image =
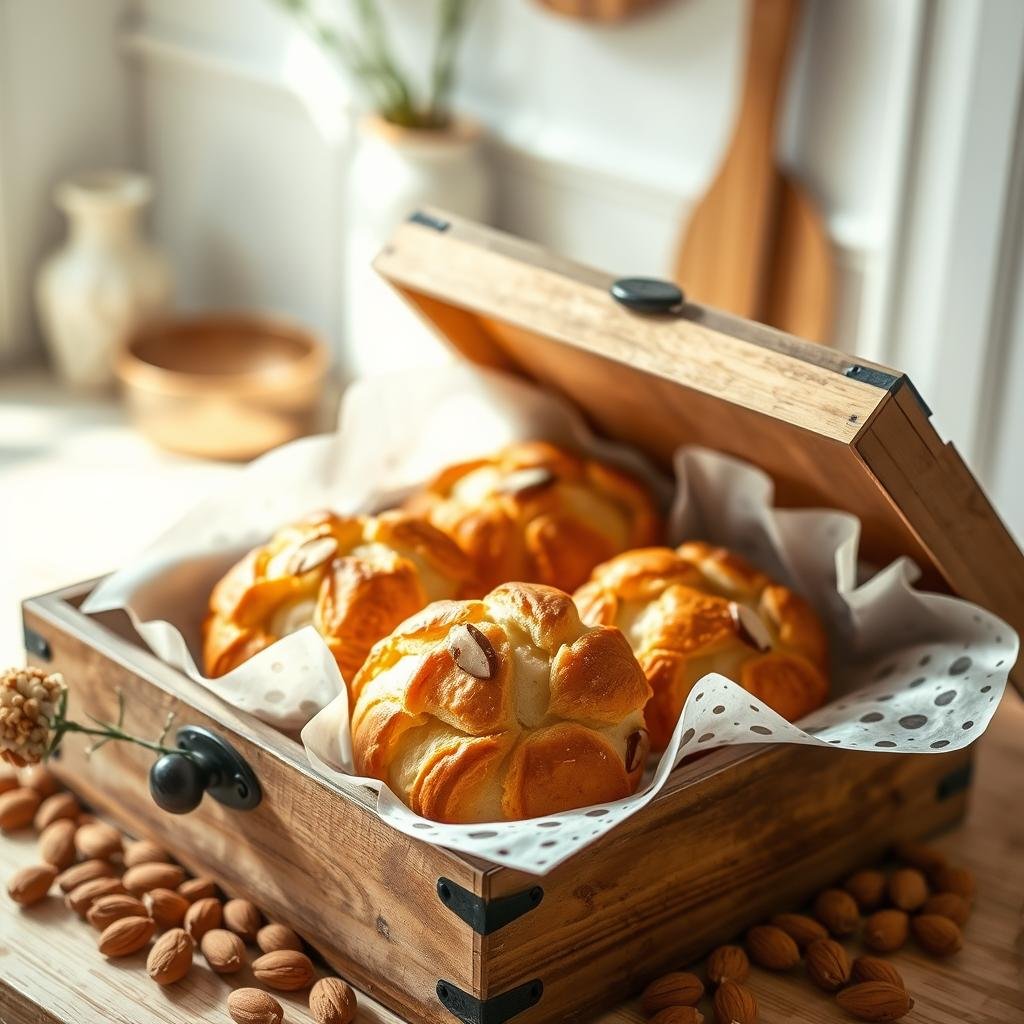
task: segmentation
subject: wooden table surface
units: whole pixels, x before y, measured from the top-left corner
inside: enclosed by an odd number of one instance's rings
[[[979,881],[975,910],[966,928],[964,950],[943,963],[924,956],[912,946],[892,957],[916,1002],[906,1024],[1024,1024],[1024,803],[1024,704],[1010,692],[979,746],[978,769],[972,808],[964,826],[936,840],[952,861],[972,867]],[[248,972],[228,978],[213,975],[199,956],[187,980],[163,990],[149,980],[144,969],[145,953],[107,962],[96,951],[96,932],[73,916],[55,896],[25,911],[0,895],[0,1024],[92,1024],[103,1021],[143,1024],[228,1021],[225,1000],[230,987],[254,983]],[[849,1020],[829,997],[815,990],[799,971],[783,977],[755,969],[749,984],[760,1002],[762,1024],[822,1024]],[[33,834],[0,837],[0,872],[4,876],[36,859]],[[303,998],[279,994],[287,1023],[311,1022]],[[399,1018],[364,997],[358,1020],[398,1024]],[[634,1005],[609,1010],[600,1024],[624,1024],[645,1019]],[[712,1020],[705,1000],[704,1013]]]

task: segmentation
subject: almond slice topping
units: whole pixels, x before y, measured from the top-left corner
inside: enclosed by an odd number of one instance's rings
[[[293,575],[302,575],[316,569],[335,556],[338,550],[338,542],[333,536],[324,536],[305,541],[292,555],[288,563],[288,572]]]
[[[734,601],[729,604],[730,613],[740,640],[749,646],[763,653],[772,649],[771,636],[766,626],[756,613],[745,606]]]
[[[512,472],[501,483],[500,492],[519,497],[545,489],[555,482],[557,478],[552,471],[544,467],[531,467]]]
[[[450,632],[448,638],[448,646],[456,665],[471,676],[480,679],[491,679],[496,675],[499,667],[498,656],[487,637],[476,627],[468,623],[456,625]]]

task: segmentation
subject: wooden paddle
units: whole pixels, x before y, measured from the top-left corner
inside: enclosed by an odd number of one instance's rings
[[[775,149],[788,65],[799,20],[800,0],[752,0],[746,72],[738,118],[728,151],[712,185],[692,214],[676,263],[674,276],[691,299],[754,319],[808,339],[826,343],[830,339],[833,311],[834,269],[830,243],[820,213],[804,187],[776,166]]]

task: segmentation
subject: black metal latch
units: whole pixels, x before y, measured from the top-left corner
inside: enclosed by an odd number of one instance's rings
[[[486,900],[448,879],[443,877],[437,881],[437,892],[442,903],[481,935],[491,934],[537,907],[543,899],[543,889],[539,886],[507,896]]]
[[[464,1024],[501,1024],[537,1004],[543,993],[543,984],[538,978],[483,1001],[444,980],[438,982],[436,987],[437,995],[442,1004]]]
[[[610,294],[616,301],[635,312],[668,314],[680,312],[685,300],[684,292],[672,282],[654,278],[634,277],[616,279],[610,289]]]

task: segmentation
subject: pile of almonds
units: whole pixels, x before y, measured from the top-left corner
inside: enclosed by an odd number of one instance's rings
[[[834,995],[839,1006],[852,1017],[869,1022],[897,1021],[914,1006],[900,973],[886,960],[870,954],[895,952],[913,936],[920,947],[933,956],[946,957],[962,948],[961,930],[969,915],[974,894],[974,879],[968,870],[949,865],[941,853],[924,845],[904,843],[892,850],[896,865],[888,872],[874,868],[856,872],[840,886],[820,892],[807,913],[781,913],[747,931],[743,945],[724,945],[711,952],[706,964],[707,986],[713,991],[712,1008],[716,1024],[757,1024],[758,1002],[747,984],[751,962],[766,970],[783,972],[795,969],[803,958],[806,975],[819,989]],[[696,973],[672,972],[652,982],[642,995],[642,1007],[653,1024],[703,1024],[705,1017],[698,1007],[706,987]],[[858,933],[869,953],[853,958],[839,940],[853,938]]]
[[[149,977],[160,986],[174,985],[190,973],[197,947],[212,972],[229,976],[242,970],[249,962],[248,945],[259,951],[251,963],[252,975],[267,988],[290,993],[309,989],[309,1009],[317,1024],[351,1024],[356,1014],[356,997],[350,986],[337,977],[316,978],[316,970],[296,932],[281,923],[267,923],[257,906],[242,898],[223,901],[213,880],[187,877],[166,851],[146,840],[127,841],[117,829],[84,813],[75,795],[61,789],[47,767],[34,765],[18,774],[0,767],[0,830],[8,832],[33,826],[39,834],[39,863],[17,871],[8,881],[8,896],[24,908],[42,901],[57,884],[67,907],[98,931],[98,952],[109,958],[129,956],[149,946],[146,967]],[[227,998],[228,1014],[239,1024],[281,1024],[284,1010],[278,1000],[258,987],[235,988]]]

